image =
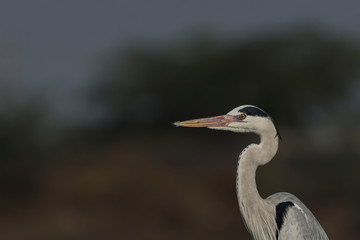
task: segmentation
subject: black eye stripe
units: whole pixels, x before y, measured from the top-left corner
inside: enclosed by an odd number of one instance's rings
[[[238,110],[238,112],[240,112],[250,116],[254,116],[267,117],[271,119],[271,121],[273,121],[271,117],[266,113],[262,110],[256,107],[250,106],[246,107],[245,107]],[[276,125],[274,124],[275,127],[277,132],[277,136],[281,139],[282,139],[278,129]]]
[[[238,110],[238,112],[241,112],[246,114],[250,116],[256,116],[269,117],[269,115],[260,109],[259,108],[248,106],[250,107],[245,107],[241,109]]]

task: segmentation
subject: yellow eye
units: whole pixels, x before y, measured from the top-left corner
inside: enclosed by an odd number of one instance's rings
[[[238,116],[240,120],[244,120],[246,118],[246,114],[241,114]]]

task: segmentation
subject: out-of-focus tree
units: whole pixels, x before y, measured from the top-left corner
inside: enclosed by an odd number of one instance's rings
[[[209,114],[217,114],[241,104],[255,104],[262,107],[271,113],[275,118],[284,119],[289,123],[299,124],[302,118],[300,114],[306,113],[311,106],[326,104],[345,95],[348,84],[355,80],[360,68],[360,48],[359,44],[333,36],[307,29],[303,30],[262,36],[244,41],[220,41],[210,37],[201,37],[177,47],[131,48],[123,58],[114,57],[107,75],[96,90],[106,105],[110,108],[115,125],[119,127],[124,123],[128,126],[148,123],[155,124],[166,121],[170,122],[179,118],[205,116]]]
[[[43,166],[50,162],[45,160],[48,156],[54,156],[53,150],[58,147],[58,143],[60,143],[59,135],[58,131],[59,127],[51,122],[47,109],[37,102],[32,102],[25,104],[9,104],[8,108],[1,108],[0,129],[0,180],[4,178],[11,177],[24,174],[32,171],[40,166]]]

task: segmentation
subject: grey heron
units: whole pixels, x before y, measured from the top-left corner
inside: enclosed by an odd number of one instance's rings
[[[239,156],[238,161],[236,179],[236,190],[240,211],[246,226],[253,239],[260,240],[282,240],[309,239],[324,240],[328,238],[324,230],[311,212],[298,198],[291,194],[284,192],[276,193],[264,199],[259,195],[256,184],[255,177],[257,167],[265,164],[271,161],[278,149],[278,143],[280,135],[271,117],[261,109],[252,105],[244,105],[236,108],[224,115],[178,122],[173,123],[177,126],[190,127],[205,127],[218,130],[226,130],[236,132],[252,132],[260,136],[260,142],[251,144],[244,149]]]

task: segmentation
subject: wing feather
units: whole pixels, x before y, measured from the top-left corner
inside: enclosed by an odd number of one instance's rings
[[[314,216],[306,206],[297,198],[291,194],[287,193],[277,193],[267,198],[268,200],[273,202],[277,206],[281,206],[281,204],[287,203],[287,207],[285,212],[283,214],[282,223],[280,227],[278,224],[278,233],[277,235],[279,240],[287,240],[291,239],[296,240],[329,240],[325,232],[319,223]],[[294,203],[290,205],[288,202]]]

